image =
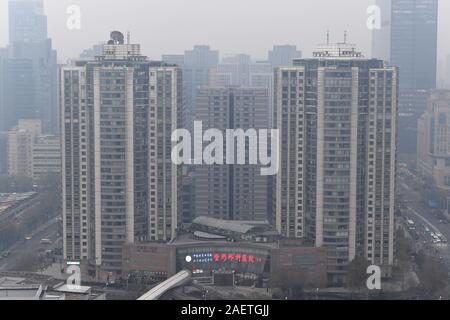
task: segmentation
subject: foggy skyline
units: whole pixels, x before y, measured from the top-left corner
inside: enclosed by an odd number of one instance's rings
[[[375,0],[325,0],[244,0],[188,0],[129,0],[125,3],[121,0],[96,0],[95,2],[87,0],[44,0],[48,23],[49,35],[53,40],[54,47],[58,52],[58,60],[63,63],[68,59],[75,58],[84,50],[101,41],[107,41],[110,30],[131,31],[132,43],[141,43],[142,51],[152,59],[160,59],[161,54],[179,54],[197,44],[206,44],[221,52],[221,57],[237,53],[249,53],[256,59],[266,59],[268,50],[277,44],[296,44],[307,58],[318,44],[326,40],[326,29],[331,31],[331,41],[335,42],[342,41],[345,29],[349,33],[348,41],[356,44],[366,56],[370,56],[371,40],[371,32],[366,28],[367,7],[374,4]],[[444,18],[445,12],[450,13],[450,1],[440,1],[440,18],[438,59],[442,60],[450,51],[450,41],[446,40],[450,35],[450,23]],[[1,0],[0,5],[0,46],[6,46],[8,42],[8,0]],[[66,25],[69,16],[66,12],[69,5],[78,5],[81,10],[81,30],[69,30]]]

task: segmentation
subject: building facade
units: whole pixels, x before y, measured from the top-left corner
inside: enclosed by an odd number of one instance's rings
[[[391,34],[392,0],[377,0],[376,5],[380,10],[381,24],[380,29],[374,27],[372,34],[372,58],[379,59],[388,62],[391,58]]]
[[[32,149],[32,157],[31,176],[35,181],[39,181],[46,178],[50,176],[59,176],[61,173],[61,145],[59,137],[46,135],[42,135],[37,138]]]
[[[379,5],[382,22],[381,29],[374,29],[373,38],[372,57],[390,62],[390,64],[399,68],[399,135],[399,153],[417,154],[417,121],[427,107],[427,100],[432,90],[436,88],[437,82],[437,44],[438,22],[438,0],[377,0],[376,4]]]
[[[428,106],[427,110],[420,118],[418,122],[418,142],[417,165],[419,171],[424,175],[432,178],[437,188],[446,193],[450,191],[450,98],[450,90],[434,90],[428,101]]]
[[[436,88],[437,50],[438,6],[438,0],[393,0],[391,10],[391,57],[390,62],[399,68],[400,72],[400,77],[399,112],[407,114],[416,114],[420,115],[426,108],[426,100],[431,90]]]
[[[215,69],[219,62],[219,51],[213,50],[208,46],[202,45],[197,45],[191,50],[186,50],[184,54],[183,80],[184,84],[184,107],[183,116],[184,128],[193,129],[193,122],[195,118],[196,110],[196,100],[197,88],[210,85],[211,74],[211,70]]]
[[[171,162],[171,132],[179,127],[182,82],[181,72],[177,67],[159,62],[148,61],[146,57],[141,55],[139,45],[124,43],[122,34],[113,31],[110,41],[103,48],[103,54],[92,61],[81,61],[72,66],[63,67],[61,71],[61,107],[63,190],[64,258],[68,260],[86,261],[95,267],[96,276],[101,276],[102,271],[121,273],[122,246],[137,241],[171,241],[178,224],[179,188],[180,170]]]
[[[445,78],[445,88],[450,90],[450,53],[448,56],[447,54],[446,61]]]
[[[275,104],[274,127],[280,130],[281,142],[280,170],[276,183],[276,225],[279,232],[287,238],[301,238],[320,247],[329,247],[328,268],[331,282],[343,283],[348,263],[358,256],[364,256],[373,264],[388,266],[394,263],[394,222],[396,155],[397,87],[397,70],[376,59],[366,59],[348,43],[323,45],[313,58],[294,60],[293,67],[281,67],[275,70]]]
[[[294,59],[302,58],[302,52],[294,45],[276,45],[268,54],[268,60],[271,64],[273,68],[284,66],[291,66]]]
[[[218,219],[259,221],[268,219],[268,177],[260,175],[260,166],[248,164],[249,154],[245,155],[247,165],[201,165],[195,167],[195,211],[197,216],[210,216]],[[269,94],[267,89],[261,88],[225,87],[210,87],[197,89],[197,104],[196,121],[202,121],[203,130],[214,128],[220,130],[225,134],[226,129],[241,129],[245,131],[249,129],[267,129],[268,105]],[[224,162],[225,164],[226,147],[224,143]]]
[[[7,174],[10,176],[18,176],[32,178],[33,174],[33,149],[37,139],[41,132],[41,122],[38,120],[27,120],[21,119],[16,127],[12,130],[8,132],[7,145]]]

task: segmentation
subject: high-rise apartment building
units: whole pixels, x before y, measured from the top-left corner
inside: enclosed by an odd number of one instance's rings
[[[273,124],[273,100],[274,84],[273,86],[274,77],[273,68],[270,62],[264,61],[256,61],[250,65],[250,86],[256,88],[266,88],[269,94],[268,109],[268,128],[272,128]]]
[[[260,174],[260,166],[248,164],[249,154],[245,156],[247,165],[201,165],[195,167],[195,212],[197,216],[210,216],[218,219],[233,220],[263,221],[268,220],[268,177]],[[226,129],[242,129],[246,131],[250,129],[267,129],[268,105],[269,94],[267,89],[263,88],[235,87],[210,87],[197,89],[197,102],[196,121],[202,121],[203,130],[214,128],[220,130],[225,134]],[[226,156],[226,147],[224,143],[224,164]],[[252,140],[249,136],[243,140]],[[246,147],[247,153],[250,147]]]
[[[373,264],[384,266],[392,265],[394,260],[394,222],[396,154],[397,88],[397,69],[386,65],[382,60],[366,59],[349,43],[322,45],[312,59],[295,59],[292,67],[281,67],[275,70],[275,104],[274,127],[280,130],[281,144],[280,170],[276,183],[276,227],[281,234],[289,238],[300,238],[319,247],[328,247],[328,270],[331,282],[340,283],[344,282],[347,264],[358,256],[364,256]]]
[[[264,88],[268,90],[269,94],[268,106],[267,106],[269,114],[268,120],[269,122],[267,128],[272,127],[273,101],[273,69],[271,63],[267,61],[253,61],[249,55],[241,54],[225,58],[224,58],[217,67],[217,69],[212,71],[212,75],[210,81],[210,86],[237,86],[257,88]]]
[[[268,54],[268,60],[274,68],[285,66],[291,66],[294,59],[302,58],[302,52],[298,50],[295,45],[276,45]]]
[[[420,118],[418,122],[418,142],[417,165],[419,171],[428,177],[432,177],[436,185],[441,191],[448,192],[450,191],[450,96],[450,90],[434,90],[428,100],[428,107],[426,111]]]
[[[186,128],[192,132],[193,128],[196,110],[197,90],[198,88],[210,85],[214,70],[216,69],[219,62],[219,51],[213,50],[207,45],[196,45],[190,50],[185,50],[184,54],[177,54],[163,55],[162,59],[164,62],[173,64],[179,66],[183,72],[183,94],[181,123],[180,127]],[[195,216],[195,205],[193,196],[195,193],[195,174],[193,173],[196,167],[188,166],[184,166],[183,169],[182,196],[183,201],[181,214],[183,222],[190,222],[191,218]]]
[[[171,132],[179,127],[182,82],[181,72],[176,66],[150,61],[140,54],[140,46],[136,44],[125,44],[121,32],[112,32],[110,41],[103,47],[103,54],[92,61],[79,61],[73,66],[63,67],[61,71],[61,118],[62,138],[64,253],[64,259],[89,262],[92,273],[99,277],[104,276],[104,271],[120,274],[122,263],[122,246],[137,241],[169,241],[174,237],[178,222],[180,170],[171,160]]]

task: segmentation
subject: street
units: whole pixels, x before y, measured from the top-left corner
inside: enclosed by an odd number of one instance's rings
[[[430,254],[442,258],[442,260],[450,270],[450,248],[448,243],[433,244],[432,239],[429,235],[429,232],[426,232],[425,228],[428,228],[432,232],[443,235],[447,240],[450,239],[450,224],[444,224],[432,213],[432,209],[428,208],[423,202],[422,195],[409,184],[405,181],[403,177],[399,177],[399,191],[402,198],[406,205],[408,218],[412,219],[416,225],[416,231],[419,237],[420,245]]]
[[[41,243],[41,239],[50,239],[54,244],[58,237],[58,223],[57,218],[55,218],[40,227],[31,235],[31,239],[29,240],[24,239],[16,244],[11,248],[9,249],[9,253],[8,257],[4,257],[0,259],[0,271],[13,271],[16,266],[18,261],[23,257],[32,253],[37,252],[40,248],[48,249],[43,245]]]

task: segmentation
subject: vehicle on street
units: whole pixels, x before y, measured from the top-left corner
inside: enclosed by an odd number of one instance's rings
[[[52,244],[52,241],[49,239],[41,239],[40,243],[43,244],[47,245]]]

